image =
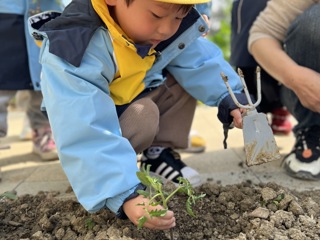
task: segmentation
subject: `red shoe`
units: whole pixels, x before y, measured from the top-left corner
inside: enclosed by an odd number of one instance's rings
[[[287,135],[291,132],[292,128],[292,125],[289,118],[290,117],[290,113],[284,108],[278,108],[272,111],[272,122],[271,126],[272,130],[275,135]]]

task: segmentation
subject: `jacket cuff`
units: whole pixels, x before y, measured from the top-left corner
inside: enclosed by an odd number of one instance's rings
[[[107,199],[106,203],[106,207],[110,210],[115,213],[117,213],[118,209],[121,207],[125,200],[129,196],[135,191],[136,187],[136,186],[114,197],[110,198]]]
[[[146,186],[141,183],[139,184],[134,188],[133,187],[133,191],[128,197],[127,196],[124,200],[116,213],[116,216],[121,219],[126,219],[128,218],[123,209],[123,204],[128,201],[138,196],[139,196],[138,190],[145,190],[146,188]],[[130,190],[131,192],[131,189]]]
[[[230,114],[231,111],[235,109],[239,108],[234,102],[231,96],[232,95],[227,95],[221,102],[219,105],[218,110],[218,119],[224,124],[231,124],[233,120],[233,118]],[[235,96],[239,103],[243,105],[247,105],[248,103],[248,101],[245,94],[243,93],[234,93]],[[251,98],[254,103],[255,101],[253,95],[250,95]]]

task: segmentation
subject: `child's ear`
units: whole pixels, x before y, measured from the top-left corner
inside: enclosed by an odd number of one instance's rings
[[[110,6],[115,6],[117,2],[117,0],[105,0],[106,4]]]

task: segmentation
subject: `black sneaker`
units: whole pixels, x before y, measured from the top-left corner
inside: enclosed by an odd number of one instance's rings
[[[293,149],[284,159],[284,167],[288,174],[293,177],[306,180],[320,180],[320,126],[313,126],[313,127],[301,130],[296,134],[296,141],[295,145]]]
[[[141,169],[146,169],[147,165],[151,165],[150,168],[150,173],[159,176],[176,184],[179,184],[178,177],[182,177],[189,180],[190,184],[194,187],[201,185],[201,177],[197,171],[189,167],[184,163],[181,160],[179,153],[175,152],[170,148],[165,148],[161,153],[158,158],[154,159],[149,159],[145,153],[142,155],[141,162]]]

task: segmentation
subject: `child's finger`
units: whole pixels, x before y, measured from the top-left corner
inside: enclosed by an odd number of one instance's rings
[[[162,217],[157,217],[149,218],[147,222],[143,226],[151,229],[164,230],[169,229],[175,226],[176,224],[175,218],[173,213],[172,211],[168,211],[166,215]]]
[[[242,114],[240,109],[234,109],[236,110],[232,110],[231,113],[230,113],[233,118],[233,122],[235,127],[240,128],[242,128]]]

